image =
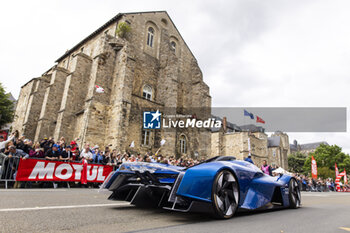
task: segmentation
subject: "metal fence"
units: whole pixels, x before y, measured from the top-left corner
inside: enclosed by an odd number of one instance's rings
[[[5,187],[7,190],[8,186],[8,182],[13,182],[15,181],[15,177],[18,167],[20,159],[20,158],[15,156],[9,157],[2,156],[0,159],[3,161],[0,161],[1,166],[0,169],[0,180],[1,182],[5,182]]]

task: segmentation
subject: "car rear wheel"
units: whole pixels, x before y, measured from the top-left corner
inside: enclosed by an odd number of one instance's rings
[[[294,178],[290,180],[289,185],[289,196],[290,208],[299,208],[301,205],[301,198],[300,189],[299,185],[295,179]]]
[[[235,213],[238,207],[239,199],[239,189],[238,182],[236,178],[232,172],[227,170],[223,170],[217,174],[213,183],[212,201],[215,215],[215,217],[223,219],[227,219],[232,217]]]

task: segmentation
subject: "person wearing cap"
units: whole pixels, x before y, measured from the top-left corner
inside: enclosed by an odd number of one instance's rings
[[[70,142],[71,149],[73,156],[73,160],[75,161],[79,161],[80,159],[80,155],[79,148],[76,142],[76,140],[75,142],[74,140]]]
[[[73,154],[71,150],[71,146],[69,145],[65,147],[65,148],[60,155],[59,159],[62,161],[68,161],[66,162],[73,160]]]
[[[250,162],[250,163],[254,164],[254,163],[251,158],[251,155],[248,155],[248,157],[244,159],[246,162]]]
[[[48,150],[45,154],[45,159],[52,160],[58,160],[60,156],[61,155],[59,151],[58,152],[59,145],[55,144],[54,144],[51,149]]]
[[[45,154],[47,151],[51,150],[53,143],[54,145],[53,141],[49,140],[46,136],[45,138],[41,140],[40,145],[41,148],[45,148],[44,149]]]

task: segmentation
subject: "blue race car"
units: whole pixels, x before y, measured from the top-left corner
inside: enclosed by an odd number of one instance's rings
[[[101,187],[113,192],[108,199],[115,200],[124,200],[138,206],[149,205],[175,211],[187,212],[191,211],[198,212],[212,213],[215,217],[224,219],[231,218],[237,210],[252,210],[266,208],[298,208],[301,204],[301,200],[300,189],[296,179],[288,175],[281,175],[276,177],[272,177],[261,172],[261,170],[251,163],[237,160],[231,156],[217,156],[195,166],[187,168],[157,163],[136,162],[130,163],[124,163],[114,172],[109,175]]]

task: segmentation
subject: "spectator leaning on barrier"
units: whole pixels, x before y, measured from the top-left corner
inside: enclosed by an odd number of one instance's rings
[[[34,149],[33,147],[29,152],[29,158],[43,158],[45,157],[44,153],[44,149],[40,147],[40,145],[41,144],[37,143],[34,145]]]
[[[22,158],[23,157],[29,157],[29,155],[22,150],[20,149],[18,149],[14,146],[10,146],[9,149],[9,154],[8,156],[9,158],[14,157]]]
[[[80,160],[80,155],[79,148],[76,142],[77,141],[71,141],[70,146],[72,147],[71,149],[73,156],[73,160],[78,161]]]
[[[10,153],[9,150],[10,146],[13,146],[13,141],[9,141],[4,148],[0,150],[0,164],[1,166],[3,162],[6,157],[8,157],[9,153]]]
[[[11,170],[10,172],[9,170],[5,173],[9,175],[4,179],[15,179],[20,157],[21,158],[25,159],[30,156],[22,150],[20,149],[18,149],[14,146],[10,146],[9,149],[9,153],[8,157],[9,159],[7,168]],[[20,186],[20,182],[15,181],[14,188],[18,188]]]
[[[24,144],[23,151],[28,154],[29,154],[29,152],[33,149],[32,145],[33,147],[33,142],[31,140],[27,139],[24,140]]]
[[[72,161],[73,159],[73,154],[71,150],[71,146],[67,145],[69,146],[65,146],[65,147],[61,154],[60,155],[59,159],[63,161]]]
[[[90,150],[89,144],[85,144],[84,148],[81,152],[80,155],[81,159],[85,159],[89,162],[93,161],[92,160],[93,155],[92,154]]]
[[[103,155],[101,154],[98,146],[94,146],[93,149],[93,153],[92,162],[95,163],[102,163],[103,159]]]
[[[58,160],[60,156],[61,155],[59,151],[58,152],[59,145],[55,144],[54,144],[51,149],[50,148],[47,152],[46,150],[45,157],[46,159],[51,160]]]
[[[111,165],[112,161],[110,151],[108,150],[106,150],[104,154],[104,157],[103,164],[107,165]]]
[[[18,149],[14,146],[10,146],[9,148],[9,152],[8,156],[10,165],[8,166],[14,171],[18,170],[17,169],[18,163],[20,158],[22,158],[24,159],[29,157],[29,155],[22,150],[20,149]]]

